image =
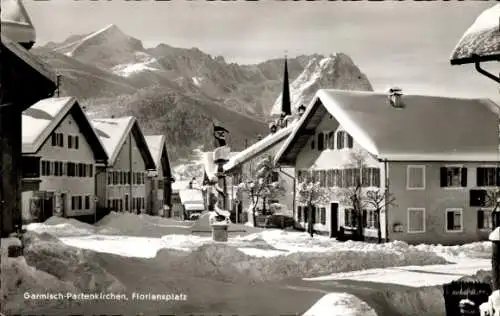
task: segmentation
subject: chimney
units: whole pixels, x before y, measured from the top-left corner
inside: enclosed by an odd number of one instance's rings
[[[390,105],[395,108],[404,108],[404,104],[402,98],[403,94],[402,89],[397,87],[392,87],[394,88],[390,88],[388,93],[388,97]]]

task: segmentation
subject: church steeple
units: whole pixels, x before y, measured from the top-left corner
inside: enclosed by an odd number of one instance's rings
[[[285,53],[284,74],[283,80],[282,99],[282,104],[281,111],[286,115],[291,115],[291,103],[290,96],[289,81],[288,74],[287,57]]]

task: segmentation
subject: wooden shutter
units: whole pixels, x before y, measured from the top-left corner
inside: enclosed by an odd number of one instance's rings
[[[447,187],[447,168],[445,167],[441,167],[440,170],[440,187]]]
[[[461,186],[463,187],[467,187],[467,168],[463,167],[462,169],[461,167]]]
[[[484,227],[484,211],[482,210],[478,210],[477,215],[477,228],[479,229],[483,229]]]

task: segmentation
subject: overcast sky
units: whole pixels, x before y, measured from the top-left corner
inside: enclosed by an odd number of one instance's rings
[[[314,53],[328,54],[339,52],[349,54],[373,84],[376,90],[384,90],[392,85],[397,85],[409,93],[472,97],[488,97],[500,101],[499,86],[495,82],[477,73],[472,65],[451,66],[448,59],[458,40],[480,13],[495,3],[479,1],[449,2],[438,1],[434,2],[347,2],[335,1],[301,2],[263,0],[256,2],[231,1],[221,2],[175,0],[170,2],[106,0],[94,1],[56,0],[46,1],[24,0],[25,5],[37,30],[38,42],[60,41],[72,34],[81,34],[93,32],[109,24],[115,24],[126,33],[143,41],[145,47],[163,43],[180,47],[197,47],[210,54],[224,56],[226,60],[241,63],[255,63],[271,58],[282,57],[286,49],[291,56]],[[487,68],[498,74],[500,68],[496,63]]]

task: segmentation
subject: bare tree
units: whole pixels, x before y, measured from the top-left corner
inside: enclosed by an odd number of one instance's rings
[[[382,211],[386,211],[389,206],[396,206],[395,202],[396,200],[395,196],[387,190],[381,189],[377,189],[373,190],[368,190],[365,195],[366,204],[374,210],[376,214],[376,219],[377,231],[378,243],[382,243],[382,233],[381,228],[380,215]]]
[[[312,238],[314,234],[313,209],[314,206],[322,205],[326,205],[329,201],[330,195],[326,188],[322,187],[319,182],[315,182],[306,180],[299,183],[296,188],[297,198],[298,203],[306,206],[306,209],[308,213],[308,231]]]
[[[353,210],[352,219],[353,224],[356,228],[356,232],[359,238],[362,240],[364,239],[363,229],[364,225],[363,220],[363,213],[365,209],[369,209],[375,211],[377,219],[376,221],[378,242],[382,243],[380,216],[381,212],[386,210],[390,206],[395,206],[396,197],[386,189],[376,188],[378,189],[365,189],[365,186],[369,185],[368,181],[364,179],[363,175],[367,172],[363,170],[368,168],[365,154],[359,151],[352,152],[350,162],[345,166],[354,169],[353,182],[349,187],[339,191],[340,196],[339,200],[343,203],[350,206]]]
[[[500,210],[500,188],[496,187],[497,188],[488,189],[486,192],[485,201],[484,206],[493,208],[492,213],[492,223],[493,229],[499,224],[497,218],[499,217],[496,215]]]
[[[261,201],[265,211],[265,209],[267,200],[272,199],[280,195],[283,191],[283,186],[277,181],[273,181],[273,177],[274,167],[271,155],[264,155],[257,163],[255,168],[248,179],[240,183],[237,188],[238,193],[242,192],[246,192],[249,196],[251,200],[251,213],[254,226],[256,222],[256,209]]]

